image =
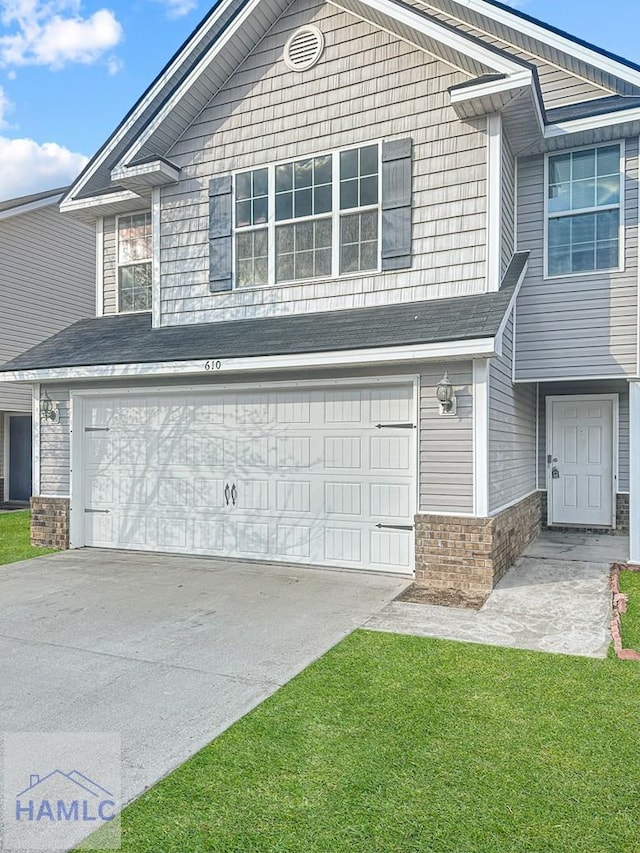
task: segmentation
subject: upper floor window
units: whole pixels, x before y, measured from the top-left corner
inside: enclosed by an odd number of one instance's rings
[[[377,270],[379,266],[379,145],[373,145],[297,160],[235,174],[235,262],[237,287],[254,286]]]
[[[149,212],[119,216],[117,222],[118,298],[119,312],[147,311],[151,310],[152,258],[151,216]]]
[[[548,156],[547,218],[547,275],[558,276],[616,269],[621,266],[621,205],[622,189],[621,146],[617,143]]]

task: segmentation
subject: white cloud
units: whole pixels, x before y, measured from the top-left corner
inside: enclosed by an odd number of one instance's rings
[[[0,66],[42,65],[57,70],[69,63],[92,64],[98,61],[122,40],[123,29],[111,10],[102,9],[85,18],[81,14],[80,0],[4,0],[0,0],[0,20],[10,32],[0,37]]]
[[[159,3],[166,7],[168,16],[171,18],[177,18],[187,14],[197,7],[198,3],[197,0],[155,0]]]
[[[15,107],[6,94],[6,93],[2,87],[0,87],[0,128],[8,127],[7,114]]]
[[[81,154],[75,153],[56,143],[51,142],[40,144],[29,138],[13,139],[0,136],[0,161],[2,165],[0,172],[0,199],[4,200],[68,184],[75,178],[89,159]]]

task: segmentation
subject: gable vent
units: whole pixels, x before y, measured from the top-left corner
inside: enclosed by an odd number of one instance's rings
[[[299,29],[287,40],[284,51],[284,61],[291,70],[300,71],[310,68],[320,59],[324,46],[324,36],[320,30],[312,26],[306,26]]]

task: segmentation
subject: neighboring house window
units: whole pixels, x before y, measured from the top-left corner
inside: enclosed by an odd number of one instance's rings
[[[617,144],[579,150],[548,157],[547,242],[548,246],[547,271],[549,277],[615,269],[620,267],[621,185],[621,147]]]
[[[235,174],[235,237],[236,283],[239,287],[270,284],[378,270],[379,266],[379,145],[373,145],[307,158]]]
[[[152,256],[151,213],[139,213],[135,214],[119,216],[117,228],[118,242],[118,289],[119,311],[124,312],[146,311],[151,310]]]

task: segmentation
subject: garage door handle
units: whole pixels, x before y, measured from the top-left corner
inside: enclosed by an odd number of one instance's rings
[[[236,505],[237,493],[237,488],[235,482],[232,486],[231,491],[231,496],[234,507]]]
[[[85,513],[96,514],[110,514],[110,511],[106,509],[93,509],[85,508],[84,511]]]
[[[382,529],[404,530],[411,531],[414,529],[412,525],[402,525],[384,524],[378,523],[375,528]]]
[[[413,429],[417,426],[412,423],[387,423],[385,424],[381,423],[375,424],[375,428],[380,429],[392,428],[397,429]]]
[[[226,503],[227,507],[229,505],[230,495],[230,488],[228,482],[225,486],[224,494],[225,496]]]

